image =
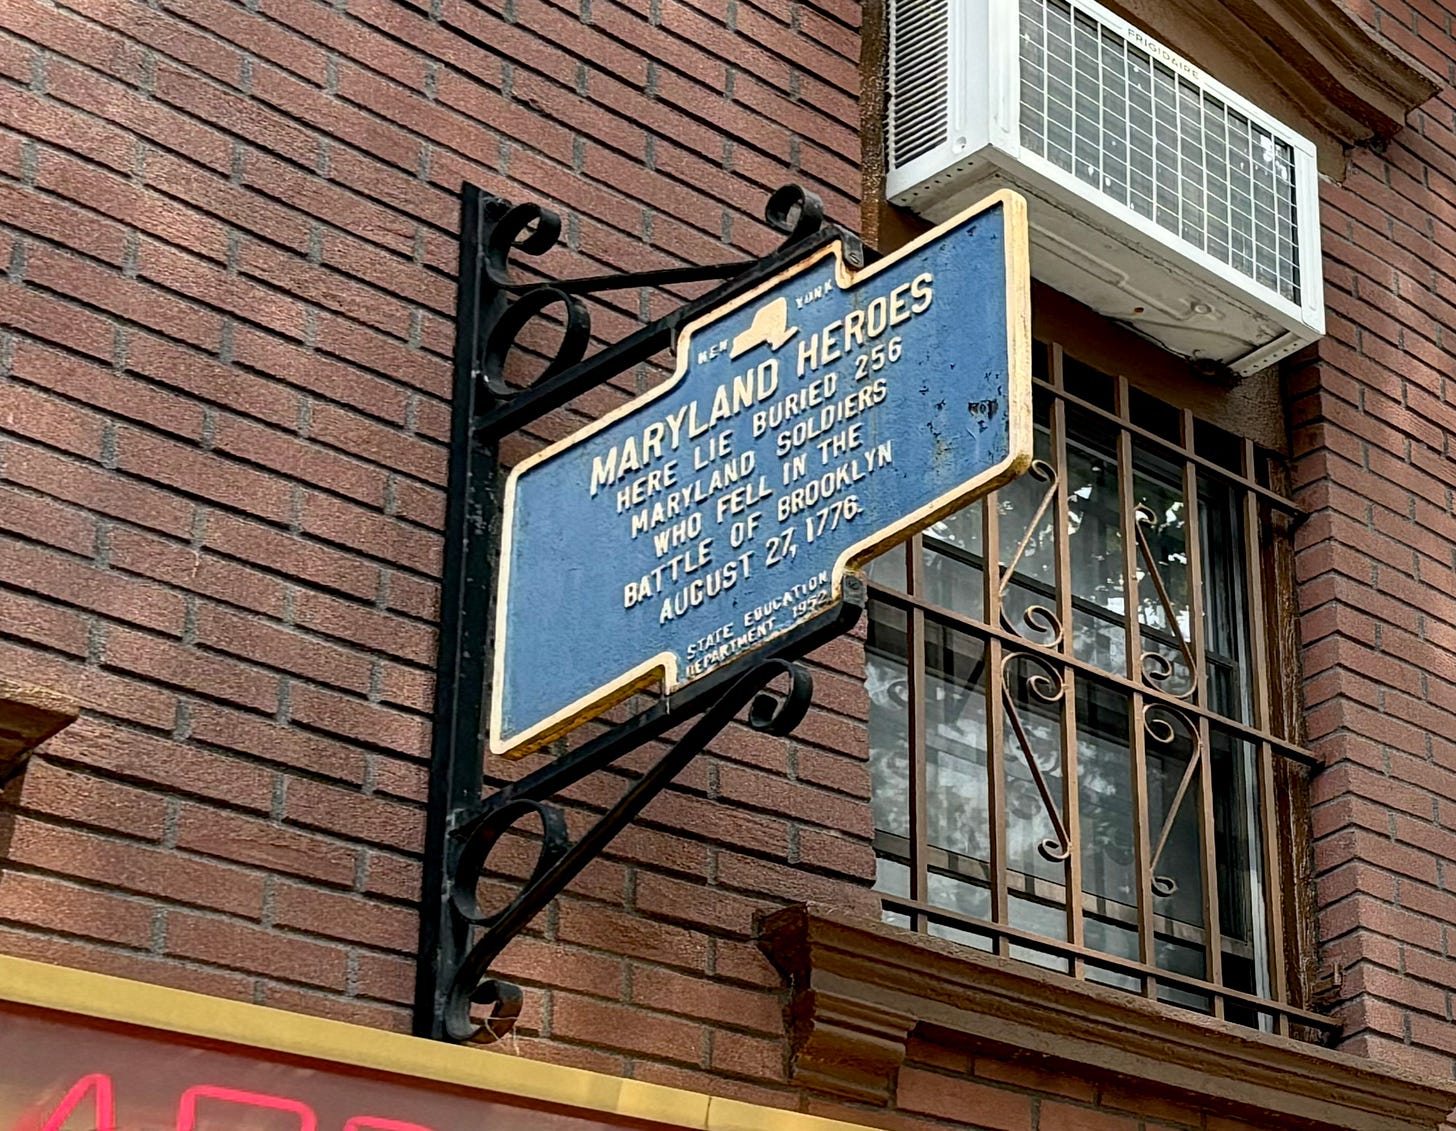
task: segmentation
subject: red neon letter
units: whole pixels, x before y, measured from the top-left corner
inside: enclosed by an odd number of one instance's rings
[[[60,1131],[88,1092],[94,1090],[94,1131],[115,1131],[115,1119],[112,1082],[109,1076],[98,1072],[83,1077],[68,1091],[43,1125],[40,1131]]]
[[[209,1099],[294,1113],[299,1117],[299,1131],[317,1131],[317,1117],[309,1106],[299,1101],[273,1095],[247,1092],[221,1087],[200,1085],[192,1088],[183,1094],[179,1106],[176,1131],[194,1131],[197,1120],[197,1103],[199,1099]]]
[[[345,1123],[343,1131],[432,1131],[432,1129],[417,1124],[389,1119],[369,1116],[353,1116]]]

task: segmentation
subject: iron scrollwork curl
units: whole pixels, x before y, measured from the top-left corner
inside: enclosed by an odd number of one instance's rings
[[[490,395],[498,400],[509,399],[522,390],[507,385],[505,378],[506,362],[522,329],[555,305],[561,305],[564,313],[564,326],[554,356],[527,386],[560,373],[581,361],[589,344],[591,335],[591,317],[581,298],[554,287],[539,286],[516,298],[492,329],[487,339],[481,366],[481,377]]]
[[[489,967],[531,918],[546,906],[678,773],[747,706],[747,725],[760,732],[786,736],[802,721],[812,701],[813,677],[801,664],[777,656],[759,660],[740,675],[653,767],[635,781],[621,798],[572,844],[560,809],[531,796],[517,796],[509,785],[493,798],[486,811],[462,833],[465,843],[451,887],[451,911],[463,921],[482,930],[448,988],[445,1006],[445,1035],[456,1042],[493,1043],[512,1032],[524,998],[518,985],[489,976]],[[532,814],[540,818],[543,830],[535,866],[515,896],[499,911],[484,914],[478,907],[476,889],[485,875],[489,856],[507,830]],[[528,792],[548,796],[564,787],[573,767],[568,765],[563,775],[534,774]],[[479,1025],[470,1018],[472,1006],[488,1006],[488,1015]],[[788,691],[776,693],[770,685],[781,676],[789,679]]]
[[[1170,747],[1178,740],[1179,728],[1185,731],[1192,748],[1192,752],[1177,790],[1169,807],[1150,858],[1149,869],[1151,875],[1150,886],[1154,895],[1164,899],[1175,895],[1179,889],[1175,877],[1158,874],[1158,868],[1176,822],[1193,782],[1201,771],[1205,749],[1198,723],[1184,711],[1164,703],[1151,703],[1144,706],[1142,713],[1142,725],[1147,738],[1161,746]]]
[[[1005,629],[1028,640],[1005,611],[1005,598],[1017,568],[1025,555],[1060,487],[1058,472],[1046,460],[1036,459],[1029,465],[1029,476],[1048,485],[1010,561],[1002,567],[998,593],[998,600],[1000,620]],[[1033,632],[1050,636],[1043,644],[1054,649],[1061,644],[1065,630],[1060,618],[1054,611],[1043,605],[1032,603],[1021,613],[1021,620],[1025,627]]]
[[[501,216],[494,222],[484,247],[484,271],[487,279],[497,287],[505,289],[521,289],[523,285],[512,283],[508,261],[513,251],[534,256],[543,254],[555,246],[561,236],[562,224],[559,214],[539,204],[525,203],[507,206]]]
[[[473,828],[466,840],[450,887],[450,911],[471,926],[489,930],[515,913],[533,885],[542,882],[570,848],[564,814],[559,808],[526,798],[517,798],[498,806]],[[487,871],[489,857],[504,835],[520,821],[534,815],[540,819],[542,830],[535,864],[522,890],[505,907],[493,912],[483,912],[478,903],[478,884]],[[524,999],[519,987],[509,982],[486,978],[473,987],[464,1001],[453,990],[447,1002],[445,1024],[447,1035],[454,1040],[480,1040],[469,1016],[471,1005],[490,1005],[489,1017],[479,1028],[490,1042],[508,1034],[518,1019]]]
[[[1166,620],[1177,640],[1178,651],[1187,668],[1189,679],[1188,687],[1181,692],[1174,692],[1168,688],[1176,670],[1171,660],[1163,653],[1151,650],[1143,651],[1139,657],[1139,669],[1145,682],[1160,693],[1181,701],[1189,701],[1195,693],[1198,683],[1198,662],[1186,637],[1150,544],[1145,528],[1153,526],[1157,521],[1157,514],[1145,504],[1138,504],[1134,509],[1134,527],[1138,549],[1153,584]]]
[[[520,204],[508,207],[495,222],[486,241],[483,258],[483,281],[498,294],[512,296],[490,328],[480,360],[480,378],[490,398],[507,401],[529,388],[582,363],[591,340],[592,320],[582,295],[641,286],[663,287],[675,284],[729,278],[754,266],[751,260],[692,267],[548,281],[518,282],[511,276],[510,261],[513,254],[540,256],[557,246],[563,227],[560,214],[539,204]],[[815,194],[793,183],[776,190],[765,204],[765,223],[782,236],[781,249],[800,244],[827,228],[823,201]],[[561,307],[562,334],[553,354],[539,373],[522,385],[510,386],[505,379],[506,364],[523,329],[555,306]],[[844,240],[845,256],[852,267],[863,264],[862,244],[846,233],[838,233]]]
[[[825,223],[825,214],[823,202],[817,195],[796,184],[789,184],[780,187],[772,193],[765,207],[765,222],[784,237],[783,244],[789,245],[805,239],[822,229]]]
[[[556,374],[579,362],[584,356],[591,337],[591,316],[581,299],[550,283],[513,281],[509,264],[513,254],[540,256],[553,249],[560,239],[563,224],[558,213],[541,205],[528,203],[511,206],[496,220],[485,242],[482,260],[483,281],[500,293],[516,293],[513,301],[506,305],[489,329],[479,361],[479,377],[489,397],[499,402],[515,396],[524,388],[507,385],[505,378],[506,363],[522,330],[551,307],[560,305],[563,313],[563,330],[554,355],[525,387]]]
[[[1023,662],[1037,669],[1024,677],[1027,690],[1036,698],[1047,704],[1059,703],[1065,698],[1066,688],[1062,675],[1050,661],[1037,654],[1025,652],[1011,652],[1002,661],[1002,696],[1004,708],[1054,834],[1038,842],[1038,852],[1049,861],[1060,864],[1070,858],[1072,850],[1071,837],[1046,780],[1046,775],[1051,769],[1040,764],[1021,718],[1011,683],[1011,668],[1014,663]]]

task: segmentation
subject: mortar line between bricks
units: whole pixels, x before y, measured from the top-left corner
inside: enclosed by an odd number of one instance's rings
[[[115,27],[93,18],[84,11],[61,0],[55,5],[57,10],[110,37],[119,38],[143,48],[165,53],[165,47],[160,48],[140,40]],[[212,43],[225,45],[243,54],[245,49],[206,25],[189,19],[179,11],[153,8],[149,15],[168,24],[178,24],[202,35]],[[168,59],[178,64],[182,61],[168,55]],[[79,63],[84,61],[71,59]]]
[[[281,153],[256,146],[251,138],[199,117],[172,103],[159,98],[157,103],[211,133],[297,169],[306,175],[318,176],[316,169]],[[417,212],[412,212],[383,196],[373,196],[344,182],[331,178],[321,178],[334,187],[408,221],[426,225],[440,235],[454,239],[455,233],[442,223],[434,223]],[[376,162],[392,170],[406,172],[401,167],[389,164],[366,150],[346,143],[305,120],[294,118],[264,102],[270,111],[288,119],[306,132],[317,134],[369,161]],[[154,146],[191,165],[211,173],[218,172],[185,151],[171,148],[163,139],[147,137],[142,139],[147,145]],[[114,123],[87,108],[57,99],[51,100],[67,111],[109,126]],[[204,73],[189,68],[174,59],[178,70],[219,87],[238,97],[248,97],[212,79]],[[116,80],[80,61],[67,58],[69,62],[110,82]],[[266,191],[265,186],[249,186],[255,191]],[[115,171],[97,162],[90,162],[110,172]]]
[[[283,526],[246,511],[238,510],[213,498],[196,494],[116,468],[108,470],[108,474],[117,475],[130,482],[135,482],[178,497],[202,502],[218,510],[258,524],[277,534],[295,538],[307,544],[326,548],[333,552],[348,555],[348,549],[325,539],[302,532],[292,532]],[[255,561],[229,554],[214,546],[203,547],[221,558],[242,563],[249,568],[288,581],[298,581],[294,575]],[[399,570],[409,575],[433,584],[438,580],[434,575],[402,563],[366,555],[354,554],[359,561]],[[30,444],[26,437],[27,445],[52,452],[69,462],[75,462],[89,467],[102,465],[75,456],[73,452],[62,449],[53,449],[43,444]],[[427,624],[434,624],[429,618],[417,617],[402,610],[389,610],[390,614]],[[437,530],[410,522],[410,525],[430,534],[438,534]],[[154,537],[167,537],[160,532],[141,527],[135,527]],[[381,512],[370,511],[386,521],[408,521],[385,515]],[[326,591],[325,587],[310,582],[311,587]],[[42,491],[38,491],[40,497],[53,498]],[[186,539],[177,537],[172,540],[187,543]],[[372,607],[366,602],[361,601],[362,607]],[[121,571],[131,575],[136,571]],[[125,521],[113,518],[109,521]],[[31,543],[35,539],[24,539]]]
[[[339,553],[348,553],[351,548],[305,531],[290,531],[285,523],[247,511],[213,497],[118,467],[108,467],[96,460],[90,460],[64,448],[56,448],[27,436],[20,442],[55,454],[67,461],[105,469],[109,473],[176,497],[201,503],[311,544],[322,546]],[[123,418],[124,425],[151,436],[176,443],[200,454],[209,455],[244,467],[272,472],[283,482],[296,483],[306,489],[357,506],[382,520],[403,525],[433,536],[443,537],[438,529],[404,516],[390,516],[379,509],[369,507],[355,499],[309,481],[305,484],[288,476],[279,475],[268,465],[221,453],[209,452],[170,433],[130,418]],[[436,575],[402,562],[355,550],[353,557],[397,570],[431,583],[439,581]],[[14,383],[41,391],[64,403],[78,405],[94,410],[96,406],[56,393],[51,388],[16,378]],[[256,568],[267,570],[267,566],[260,563],[248,563]],[[291,432],[279,429],[280,436],[294,436]],[[279,573],[286,580],[295,580],[291,574]],[[433,487],[424,480],[421,485]]]
[[[527,64],[516,63],[522,66],[536,77],[557,87],[563,91],[575,93],[569,84],[564,84],[548,73],[532,68]],[[735,141],[757,152],[763,157],[775,159],[772,152],[757,145],[749,137],[735,137]],[[709,118],[700,118],[696,116],[692,107],[682,107],[679,111],[683,116],[714,129],[719,127]],[[483,49],[489,46],[483,44],[476,38],[449,24],[443,24],[446,28],[463,40]],[[701,83],[693,76],[685,72],[678,71],[674,68],[670,68],[683,79],[701,86],[705,92],[717,96],[721,96],[721,92]],[[841,127],[849,134],[854,134],[857,129],[857,121],[853,125],[845,123],[831,117],[825,116],[825,121],[836,127]],[[840,157],[839,150],[832,146],[815,143],[810,141],[827,156],[834,158]],[[640,46],[603,32],[615,42],[631,50],[640,51]],[[608,103],[591,98],[591,102],[600,109],[609,113],[616,113]],[[474,81],[479,81],[476,77],[465,73],[447,63],[443,64],[457,74]],[[632,119],[624,115],[620,115],[623,124],[633,128],[637,123]],[[584,62],[590,63],[594,61],[586,56],[578,56],[567,50],[567,54]],[[543,160],[554,161],[554,159],[533,149]],[[626,149],[620,151],[629,159],[636,156]],[[542,115],[551,121],[561,121],[561,119]],[[519,143],[523,139],[515,139],[512,134],[502,136],[510,136]],[[688,46],[697,46],[689,44],[684,41],[678,40]],[[853,100],[850,95],[846,94],[845,98]],[[527,144],[525,148],[531,148]],[[846,167],[850,167],[847,162]]]
[[[709,24],[717,31],[732,36],[749,45],[754,52],[759,52],[790,68],[797,67],[804,68],[806,64],[783,53],[764,41],[739,28],[724,25],[699,13],[693,13],[701,22]],[[844,56],[807,33],[795,29],[769,16],[785,36],[800,40],[844,64],[846,71],[851,69],[858,75],[861,61]],[[652,24],[644,15],[641,22],[682,46],[700,51],[714,58],[718,57],[717,53],[670,27]],[[854,98],[856,94],[825,78],[822,83],[841,93],[846,99]],[[789,92],[776,84],[764,81],[765,85],[787,94]],[[624,45],[633,46],[630,42],[607,33],[609,37]],[[749,5],[766,16],[770,15],[755,5]],[[642,16],[639,12],[634,11],[633,15]],[[816,74],[821,68],[814,67]]]
[[[78,565],[98,566],[94,556],[58,547],[14,531],[4,531],[3,536],[49,552],[57,552],[76,559]],[[117,526],[190,549],[192,544],[184,537],[173,537],[108,516],[97,515],[98,533],[103,525],[110,527]],[[33,488],[0,478],[0,484],[27,497],[62,503],[67,509],[91,513]],[[168,589],[177,588],[150,575],[124,567],[107,564],[104,568],[125,578]],[[303,632],[327,642],[338,642],[349,647],[370,650],[372,646],[316,628],[293,625]],[[199,597],[218,605],[246,613],[256,613],[272,624],[275,620],[251,606],[239,604],[214,594],[198,593]],[[390,654],[388,662],[420,672],[428,672],[433,669],[428,661]],[[372,604],[358,599],[338,598],[321,587],[308,584],[310,590],[357,606],[361,612],[378,612]],[[403,621],[429,626],[435,625],[433,620],[417,617],[401,610],[387,610],[386,615],[399,617]],[[234,558],[208,547],[206,552],[225,560],[239,562],[246,568],[264,573],[266,567],[258,567],[244,559]],[[282,575],[296,585],[299,579],[288,574]]]
[[[354,239],[398,261],[401,267],[416,267],[439,281],[454,283],[454,277],[449,271],[414,258],[412,253],[406,253],[308,212],[294,204],[278,199],[277,204],[309,222],[317,223],[336,235]],[[224,222],[194,201],[174,193],[143,177],[135,187],[189,213]],[[51,199],[114,223],[120,223],[114,214],[94,207],[87,201],[77,200],[37,186],[31,186],[34,190]],[[59,149],[48,142],[30,142],[44,146],[48,152],[59,152],[107,176],[126,181],[116,170],[102,163],[90,160],[76,151]],[[293,255],[297,249],[268,234],[249,228],[246,237]],[[197,255],[196,251],[151,230],[137,229],[145,238],[189,254]],[[327,181],[331,186],[347,191],[372,204],[379,203],[338,181]],[[216,175],[216,171],[182,154],[177,158],[186,161],[207,175]],[[69,110],[83,114],[91,113],[83,108],[62,103]],[[233,139],[234,146],[248,149],[242,139]],[[63,245],[73,252],[95,258],[82,250]],[[368,282],[363,276],[348,274],[347,278]],[[421,217],[411,217],[421,226],[429,224]],[[394,294],[388,288],[374,284],[386,294]],[[450,238],[452,233],[437,230],[437,234]]]
[[[307,132],[327,137],[331,143],[372,161],[378,161],[392,169],[408,173],[402,166],[393,165],[308,119],[254,95],[257,101],[274,113]],[[452,154],[456,159],[469,166],[478,165],[475,159],[445,143],[442,139],[421,133],[374,112],[372,108],[342,98],[341,101],[379,125],[395,129],[417,140],[440,146]],[[220,133],[232,139],[247,142],[248,138],[225,127],[201,118],[182,107],[162,99],[164,105],[215,132]],[[550,160],[549,155],[532,147],[529,138],[519,137],[501,130],[497,127],[494,132],[509,137],[544,160]],[[205,83],[230,89],[204,73],[195,71],[184,66],[183,69]],[[446,112],[485,128],[485,124],[451,107],[441,106]],[[290,164],[298,164],[284,154],[273,152],[274,157]],[[429,223],[421,217],[396,209],[401,214],[420,222]],[[372,198],[387,206],[394,207],[383,199]],[[328,177],[329,182],[337,184],[333,177]],[[478,80],[461,72],[462,76]],[[402,91],[409,89],[397,84]]]
[[[307,675],[198,640],[189,641],[180,636],[89,607],[45,591],[0,579],[0,592],[20,593],[39,604],[86,613],[98,626],[117,627],[137,637],[156,640],[234,664],[244,671],[257,671],[341,695],[359,703],[416,718],[429,719],[429,711],[391,702],[374,702],[346,685]],[[263,719],[274,717],[270,712],[150,674],[144,675],[103,656],[90,664],[108,671],[128,673],[128,678],[142,677],[147,682],[174,689],[186,695]],[[290,626],[252,610],[241,610],[239,615],[307,641],[316,640],[363,659],[372,654],[366,645],[355,642],[330,643],[333,639],[304,628]],[[38,641],[18,638],[32,650],[58,656],[71,663],[87,663],[86,659]],[[396,657],[388,662],[423,673],[430,671],[429,666]],[[95,568],[89,558],[67,554],[85,569]],[[395,757],[401,757],[398,751],[382,744],[379,749]],[[25,540],[50,552],[66,553],[66,551]],[[156,728],[174,734],[176,723],[170,728]],[[158,582],[143,578],[149,584],[164,588]],[[0,628],[0,638],[10,635]]]
[[[230,276],[248,281],[265,291],[299,305],[312,308],[329,317],[338,318],[398,343],[408,344],[409,339],[337,310],[322,305],[297,292],[272,282],[265,277],[240,266],[237,270],[227,272]],[[265,324],[252,321],[245,314],[198,298],[160,282],[141,272],[135,280],[179,297],[183,301],[246,323],[263,332],[288,336]],[[390,298],[414,315],[427,309],[420,304],[405,301],[382,285],[322,263],[311,266],[366,289],[381,297]],[[217,266],[215,261],[192,250],[156,239],[193,263],[210,270]],[[96,257],[44,237],[25,234],[66,254],[78,254],[90,260]],[[435,308],[428,308],[427,312],[437,318],[447,317]],[[402,258],[402,264],[408,266],[408,260]]]

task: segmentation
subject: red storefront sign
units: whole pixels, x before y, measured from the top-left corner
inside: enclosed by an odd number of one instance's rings
[[[459,1047],[0,956],[0,1131],[519,1131],[748,1131],[862,1131],[845,1124],[527,1060],[501,1053]]]
[[[400,1077],[388,1078],[356,1068],[303,1062],[268,1054],[205,1047],[157,1031],[121,1031],[77,1016],[0,1008],[0,1127],[5,1131],[459,1131],[466,1128],[515,1128],[526,1111],[466,1089]],[[604,1121],[534,1109],[529,1114],[529,1126],[540,1131],[603,1131]]]

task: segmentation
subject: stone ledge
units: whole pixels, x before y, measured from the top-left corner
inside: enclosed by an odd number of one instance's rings
[[[65,696],[55,692],[0,677],[0,784],[20,772],[33,749],[73,722],[78,714],[77,704]]]
[[[1379,1063],[1166,1007],[1142,998],[871,921],[860,920],[801,904],[759,918],[759,945],[789,982],[793,1079],[807,1087],[881,1104],[895,1095],[895,1080],[911,1031],[943,1032],[985,1047],[1034,1055],[1071,1072],[1132,1080],[1208,1110],[1291,1126],[1348,1131],[1434,1131],[1456,1108],[1456,1082],[1425,1079]]]

